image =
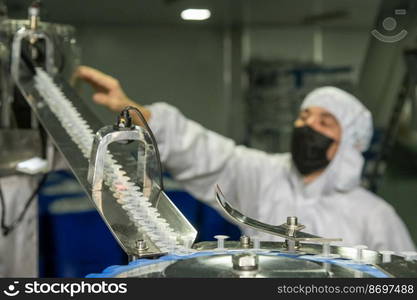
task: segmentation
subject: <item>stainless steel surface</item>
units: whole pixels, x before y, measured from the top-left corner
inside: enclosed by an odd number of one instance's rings
[[[261,254],[257,255],[258,261],[258,268],[253,270],[233,269],[233,254],[227,254],[225,255],[217,255],[194,258],[187,260],[182,260],[170,265],[164,270],[163,275],[165,277],[211,278],[216,277],[253,278],[280,277],[289,277],[293,278],[302,277],[329,277],[329,273],[322,266],[322,264],[308,261],[303,261],[285,257],[270,256]]]
[[[417,278],[417,260],[407,261],[403,257],[392,253],[390,257],[390,263],[383,262],[383,254],[379,252],[367,249],[362,252],[363,256],[362,263],[376,266],[379,269],[392,277],[396,277]],[[340,246],[330,245],[330,253],[343,259],[355,260],[357,257],[357,248]],[[301,242],[298,253],[302,252],[311,255],[316,255],[321,256],[322,252],[322,244],[305,243]],[[264,250],[285,252],[285,242],[274,242],[262,241],[260,249]],[[201,242],[194,245],[194,248],[199,251],[210,251],[216,249],[216,242],[210,242]],[[230,250],[245,250],[240,246],[240,242],[233,241],[225,242],[225,247]],[[345,275],[340,277],[352,277],[345,273]]]
[[[296,242],[300,241],[325,242],[342,241],[342,238],[324,238],[300,231],[296,230],[303,228],[302,225],[296,225],[296,226],[284,224],[285,225],[276,226],[264,223],[246,216],[231,206],[226,200],[224,196],[221,191],[219,186],[216,186],[216,190],[215,192],[217,201],[220,206],[232,222],[236,223],[236,224],[241,226],[242,224],[251,228],[268,233],[269,234],[279,236],[285,238],[290,241],[294,241]],[[294,222],[294,220],[290,219],[290,222]]]
[[[0,176],[6,176],[20,173],[16,170],[16,164],[20,162],[36,156],[42,157],[42,147],[43,147],[38,128],[38,122],[33,114],[30,119],[31,128],[26,128],[20,127],[17,121],[22,120],[22,109],[19,105],[19,110],[12,107],[14,102],[21,100],[19,94],[16,90],[15,84],[10,72],[11,68],[13,40],[17,32],[23,28],[29,28],[29,20],[14,20],[5,18],[0,21],[0,134],[1,146],[0,153],[2,160],[0,163]],[[49,66],[50,69],[58,69],[67,79],[75,66],[79,64],[79,59],[75,50],[78,46],[74,37],[75,30],[72,26],[47,23],[38,23],[36,29],[41,30],[52,40],[55,46],[59,48],[59,53],[54,53],[55,58],[48,61],[55,63],[54,67]],[[49,163],[48,170],[52,168],[53,155],[54,153],[48,138],[46,143],[46,155]]]
[[[232,254],[232,261],[233,269],[237,271],[257,271],[259,268],[259,258],[257,254],[252,252],[246,252],[248,253],[244,253]]]
[[[258,277],[321,277],[344,278],[365,278],[375,277],[370,273],[364,272],[359,269],[352,268],[350,264],[336,264],[324,261],[320,262],[301,259],[297,259],[297,257],[279,256],[275,254],[283,245],[267,243],[263,244],[261,248],[270,248],[271,253],[263,251],[253,252],[248,253],[248,250],[236,248],[232,247],[233,243],[236,247],[239,242],[229,242],[227,252],[218,252],[211,255],[204,256],[182,260],[164,261],[119,272],[115,277],[165,277],[188,278],[197,277],[201,278],[220,277]],[[406,261],[400,257],[395,258],[396,261],[388,264],[383,264],[379,263],[379,256],[375,253],[367,253],[368,259],[368,265],[374,266],[374,270],[379,270],[388,277],[417,277],[417,262],[410,262]],[[233,260],[237,255],[236,251],[240,250],[242,255],[256,255],[258,259],[257,268],[246,270],[241,270],[233,264]],[[314,258],[314,250],[317,254],[319,248],[318,245],[311,245],[307,247],[303,246],[303,250],[308,251],[310,256]],[[214,248],[216,244],[212,242],[204,242],[196,245],[196,248]],[[332,247],[332,252],[341,254],[351,252],[344,247]],[[349,262],[350,257],[346,256],[342,261]]]
[[[32,30],[30,27],[22,26],[14,35],[12,45],[12,49],[11,56],[12,54],[11,65],[11,74],[14,81],[17,86],[19,86],[21,77],[19,73],[21,68],[22,44],[23,40],[28,40],[32,44],[38,41],[43,40],[45,43],[45,67],[47,72],[52,75],[56,72],[55,68],[54,59],[54,46],[52,41],[50,37],[43,31],[36,28]]]
[[[54,144],[60,151],[83,188],[90,196],[90,187],[87,180],[88,162],[85,157],[91,153],[83,147],[84,154],[80,149],[81,144],[73,140],[67,129],[73,126],[84,126],[88,124],[87,136],[102,127],[101,123],[59,74],[55,76],[55,82],[50,84],[53,88],[52,102],[45,101],[37,89],[32,72],[20,57],[21,43],[26,38],[35,37],[39,39],[44,38],[47,46],[47,61],[46,65],[49,73],[55,73],[53,66],[53,45],[47,34],[40,29],[35,31],[23,27],[18,30],[13,39],[11,69],[16,84],[39,121],[53,140]],[[159,248],[152,242],[151,238],[144,236],[134,223],[129,221],[128,212],[123,209],[113,196],[113,191],[104,186],[101,193],[102,202],[98,209],[112,233],[126,252],[132,255],[136,254],[135,241],[141,239],[146,240],[151,254],[160,253]],[[158,194],[154,201],[159,206],[155,209],[161,211],[160,216],[167,215],[173,225],[173,231],[177,230],[181,237],[175,243],[190,245],[194,242],[196,232],[188,222],[169,200],[164,193],[156,190],[152,187],[151,193]],[[61,105],[69,109],[68,113],[72,112],[71,117],[80,120],[79,124],[62,123],[48,105],[55,104],[55,109]],[[134,161],[133,157],[125,154],[114,153],[114,158],[119,162],[128,164]],[[81,143],[87,142],[85,138],[81,137]],[[68,99],[72,99],[68,103],[64,102]],[[67,111],[63,111],[64,117]],[[179,221],[179,217],[184,218]],[[61,99],[61,102],[55,102]],[[56,103],[60,103],[57,107]]]
[[[355,262],[357,252],[355,248],[349,247],[331,246],[329,251],[342,257],[338,261],[346,263],[336,264],[326,260],[322,261],[313,261],[316,255],[321,255],[322,245],[306,243],[300,243],[300,251],[291,256],[279,254],[285,250],[285,244],[281,242],[262,242],[259,250],[241,248],[240,241],[225,241],[225,249],[217,251],[217,242],[205,242],[197,243],[194,247],[198,252],[202,252],[203,256],[181,260],[164,261],[118,273],[116,277],[172,277],[185,278],[198,277],[202,278],[219,277],[316,277],[352,278],[357,277],[363,278],[374,277],[373,273],[368,273],[360,269],[351,267]],[[417,262],[405,261],[401,256],[393,256],[393,262],[389,264],[381,263],[382,255],[377,252],[369,250],[363,250],[364,260],[362,264],[373,265],[375,272],[379,270],[388,277],[417,277]],[[300,252],[306,253],[299,260]],[[241,257],[249,259],[240,261]],[[244,266],[250,267],[244,271]],[[256,257],[258,261],[250,259]]]
[[[29,12],[29,22],[6,22],[11,51],[1,57],[11,57],[7,64],[15,84],[31,108],[31,112],[35,117],[31,119],[33,127],[37,127],[38,119],[66,160],[76,177],[89,195],[90,189],[87,179],[87,168],[93,140],[93,133],[100,127],[100,123],[58,73],[58,69],[55,59],[58,52],[61,56],[63,52],[59,45],[43,24],[39,22],[39,7],[30,7]],[[197,232],[152,180],[155,173],[151,162],[144,164],[140,155],[138,165],[131,155],[127,155],[121,151],[108,156],[106,163],[93,161],[92,181],[94,185],[92,191],[96,206],[103,219],[121,246],[129,255],[150,256],[161,255],[165,251],[179,251],[188,252],[196,237]],[[127,203],[119,189],[121,183],[128,192],[141,191],[146,199],[142,201],[142,211],[135,215],[136,204]],[[122,166],[129,172],[132,161],[139,176],[128,178]],[[135,244],[136,240],[144,240],[148,247],[139,254]],[[145,143],[147,147],[145,153],[145,159],[151,158],[156,146]],[[68,44],[73,45],[75,41],[72,36],[57,30],[58,35],[69,36]],[[102,144],[101,152],[103,159],[108,146],[112,141]],[[102,185],[104,167],[110,170],[106,175],[106,187]],[[119,136],[120,140],[133,140],[131,136]],[[7,106],[4,110],[8,113],[11,103],[6,101]],[[44,49],[37,48],[38,42],[43,42]],[[47,154],[52,153],[50,145],[47,146]],[[137,178],[140,188],[134,185]],[[132,203],[137,198],[131,197]],[[49,75],[42,70],[43,66]],[[38,61],[42,56],[44,61]]]

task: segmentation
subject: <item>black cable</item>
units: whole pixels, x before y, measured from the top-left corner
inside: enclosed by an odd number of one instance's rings
[[[160,173],[160,187],[162,191],[164,190],[163,179],[162,163],[161,162],[160,155],[157,143],[153,133],[148,124],[145,118],[139,109],[135,107],[131,106],[127,106],[122,110],[121,115],[122,115],[126,114],[124,113],[130,110],[134,110],[142,122],[147,131],[148,131],[153,144],[154,144],[156,157],[157,157],[158,165]]]
[[[0,195],[1,215],[1,226],[2,236],[6,236],[12,232],[19,224],[23,219],[27,212],[29,207],[35,198],[35,197],[38,193],[46,180],[48,174],[44,174],[38,185],[26,202],[22,211],[19,215],[10,225],[6,225],[5,217],[6,215],[6,206],[4,196],[1,189],[1,185],[0,188]]]

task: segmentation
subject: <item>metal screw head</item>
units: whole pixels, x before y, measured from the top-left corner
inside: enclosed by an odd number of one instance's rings
[[[287,225],[291,225],[294,226],[298,225],[298,218],[295,216],[288,216],[287,219]]]
[[[251,240],[249,236],[243,235],[240,238],[240,243],[242,247],[248,247],[250,246]]]
[[[305,228],[305,226],[301,224],[298,223],[298,218],[295,216],[288,216],[285,224],[280,225],[287,229],[286,235],[290,237],[296,237],[297,232]]]
[[[148,247],[145,241],[143,240],[137,240],[135,244],[136,248],[139,252],[145,251],[149,248]]]
[[[257,255],[253,253],[239,253],[241,254],[236,254],[232,256],[232,259],[233,269],[241,271],[253,271],[258,269],[259,264],[259,260]]]

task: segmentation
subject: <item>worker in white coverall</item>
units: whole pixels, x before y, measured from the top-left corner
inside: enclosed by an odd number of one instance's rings
[[[39,258],[38,249],[38,215],[37,194],[42,186],[46,179],[46,174],[30,175],[20,174],[0,177],[0,197],[2,198],[1,213],[0,219],[2,223],[0,230],[0,277],[38,277],[39,273],[38,262]],[[52,164],[54,170],[67,169],[66,163],[60,155],[56,155]]]
[[[279,225],[285,222],[287,216],[295,215],[311,234],[332,238],[339,237],[343,239],[343,244],[351,246],[363,244],[374,250],[410,251],[415,247],[405,226],[391,205],[360,186],[360,178],[364,160],[361,153],[369,147],[372,131],[372,120],[370,112],[352,95],[335,87],[324,87],[316,89],[306,96],[295,124],[290,153],[270,154],[235,144],[233,140],[206,129],[197,123],[188,119],[174,107],[165,103],[156,103],[146,107],[138,105],[126,96],[117,80],[93,68],[82,66],[77,70],[77,77],[85,80],[95,88],[94,101],[118,112],[128,105],[136,106],[143,113],[155,135],[159,148],[162,162],[169,173],[197,198],[215,206],[214,189],[218,183],[228,200],[242,212],[248,216],[273,225]],[[242,228],[247,235],[260,234],[246,228]],[[265,236],[261,239],[274,240],[273,236]]]
[[[2,223],[0,230],[0,277],[36,277],[38,272],[37,215],[37,202],[35,197],[30,203],[20,222],[16,222],[19,217],[22,213],[27,200],[31,197],[38,184],[39,179],[29,175],[11,175],[9,176],[0,177],[0,197],[6,209],[5,211],[2,204],[0,208]],[[0,21],[7,19],[7,9],[4,3],[0,0]]]
[[[31,202],[21,221],[16,224],[13,229],[3,228],[0,233],[0,277],[38,277],[38,239],[37,202],[35,197]],[[6,208],[6,214],[2,215],[4,222],[8,227],[15,223],[24,210],[25,205],[36,189],[39,179],[29,175],[13,175],[0,178],[0,197],[3,197],[4,204]],[[2,214],[4,207],[2,207]]]

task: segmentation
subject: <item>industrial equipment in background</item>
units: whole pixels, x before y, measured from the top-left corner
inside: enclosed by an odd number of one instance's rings
[[[214,237],[219,241],[195,243],[197,232],[164,192],[161,165],[155,140],[148,126],[141,127],[133,125],[130,120],[130,114],[136,111],[128,106],[121,112],[116,124],[104,126],[69,84],[63,68],[58,68],[58,57],[65,52],[60,45],[60,34],[39,23],[35,10],[30,10],[30,25],[22,23],[8,33],[9,39],[5,46],[7,53],[2,59],[2,66],[7,66],[2,76],[21,95],[28,114],[33,116],[30,129],[43,128],[63,157],[122,249],[129,255],[131,262],[128,266],[109,267],[103,273],[90,275],[89,277],[380,277],[417,277],[416,252],[397,254],[387,251],[376,252],[361,245],[354,247],[346,247],[330,245],[344,237],[323,238],[303,232],[305,228],[295,216],[290,216],[279,226],[270,225],[247,217],[231,206],[221,193],[220,187],[215,191],[218,203],[228,218],[242,227],[247,226],[282,238],[283,242],[260,241],[256,236],[242,236],[240,241],[225,241],[228,237],[220,234]],[[9,97],[7,104],[2,97],[2,107],[12,107],[16,97]],[[15,120],[20,120],[21,116],[18,112]]]
[[[0,103],[0,142],[2,146],[0,150],[1,159],[0,164],[0,176],[12,175],[21,172],[33,174],[42,172],[44,168],[52,168],[53,148],[38,121],[16,85],[11,75],[12,61],[14,57],[13,47],[21,46],[22,59],[31,60],[37,64],[41,64],[45,62],[47,51],[50,56],[47,67],[51,73],[58,73],[68,81],[75,68],[79,64],[80,56],[79,50],[74,34],[75,30],[73,26],[39,22],[39,4],[35,3],[29,10],[29,20],[15,20],[7,18],[7,10],[3,7],[3,14],[0,18],[0,92],[1,96]],[[13,42],[21,39],[20,45],[13,45]],[[21,164],[27,160],[27,165]],[[49,160],[47,165],[45,159]],[[26,38],[30,35],[31,39]]]
[[[410,48],[403,51],[402,55],[406,68],[398,93],[395,100],[394,105],[385,134],[376,152],[377,154],[371,167],[368,185],[371,191],[376,192],[381,184],[386,170],[388,161],[391,157],[393,149],[397,140],[403,145],[407,147],[412,151],[416,140],[416,136],[415,132],[417,123],[416,118],[417,118],[416,107],[417,96],[416,92],[417,86],[417,49]]]

